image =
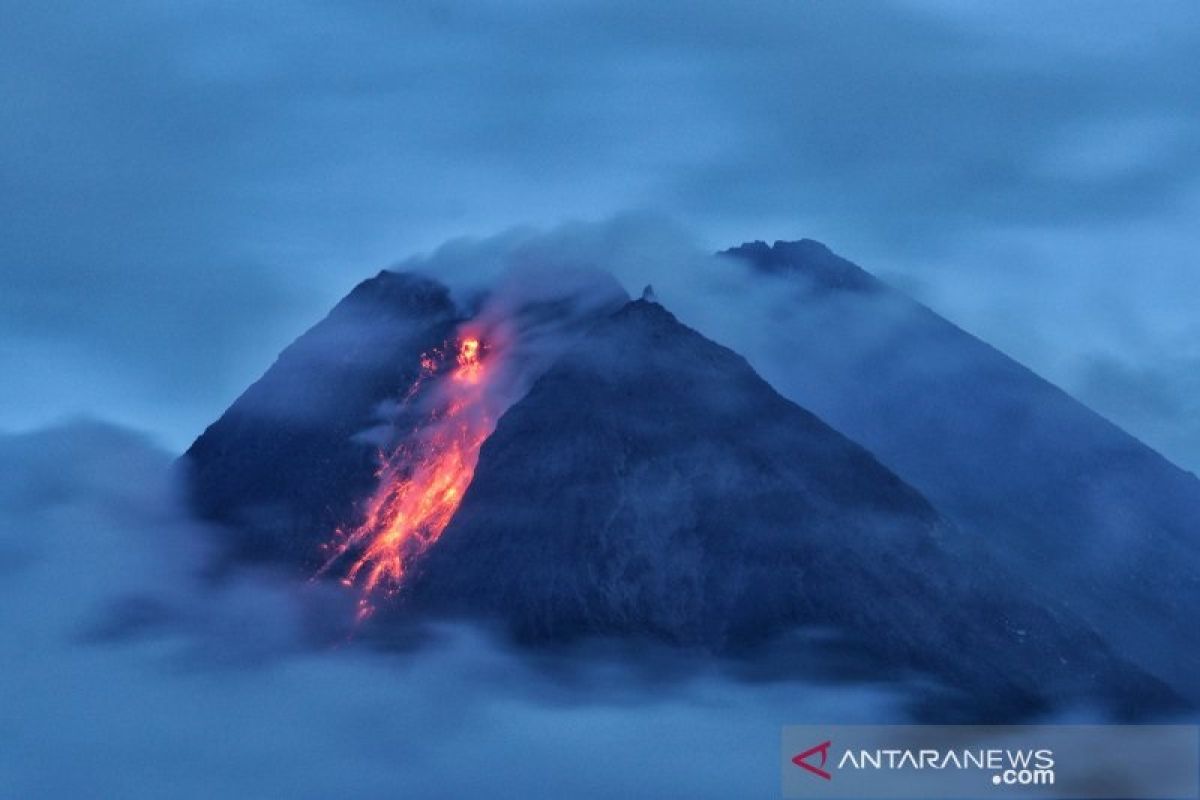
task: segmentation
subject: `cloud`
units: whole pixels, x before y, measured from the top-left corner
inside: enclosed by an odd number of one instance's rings
[[[630,664],[604,660],[566,673],[515,656],[472,629],[447,627],[422,649],[381,653],[352,640],[337,647],[315,646],[311,621],[338,608],[341,594],[281,583],[261,573],[214,582],[204,576],[205,532],[179,511],[168,472],[170,457],[137,434],[98,423],[79,423],[0,439],[0,659],[3,664],[0,770],[7,790],[22,797],[103,796],[138,797],[429,797],[560,795],[574,797],[719,797],[776,792],[780,725],[833,718],[849,722],[902,717],[900,699],[882,688],[735,682],[703,669],[688,679],[647,682]]]
[[[1187,240],[1160,223],[1149,222],[1097,235],[1076,230],[993,231],[981,237],[976,269],[969,272],[935,260],[924,265],[936,278],[927,281],[914,277],[919,271],[890,271],[867,262],[865,266],[1063,388],[1188,469],[1200,471],[1200,449],[1195,436],[1188,373],[1197,333],[1188,299],[1200,288],[1194,272],[1176,271],[1178,259],[1187,251]],[[843,336],[854,335],[858,343],[843,341],[839,347],[868,350],[880,346],[905,306],[881,299],[839,302],[835,296],[819,303],[792,290],[792,282],[761,279],[751,282],[713,257],[701,235],[671,220],[654,214],[622,214],[600,223],[570,223],[545,229],[522,227],[489,237],[456,238],[427,254],[402,260],[394,268],[432,274],[464,291],[525,265],[547,270],[595,269],[611,271],[633,297],[651,282],[667,306],[706,335],[744,355],[787,395],[792,355],[779,336],[791,319],[829,317]],[[1097,280],[1097,270],[1113,268],[1120,264],[1121,280]],[[1150,384],[1135,392],[1122,385],[1142,375]],[[1158,394],[1152,409],[1145,406],[1146,393]],[[862,314],[857,306],[870,302],[880,306]],[[1106,375],[1118,384],[1105,386]],[[828,402],[845,405],[845,397]],[[830,327],[816,322],[815,331]]]
[[[1200,471],[1200,358],[1165,358],[1142,365],[1111,357],[1098,356],[1084,365],[1080,393],[1094,409],[1113,418],[1127,420],[1129,428],[1138,432],[1145,441],[1152,442],[1169,458],[1195,472]]]
[[[930,288],[955,315],[973,308],[969,286],[992,277],[997,248],[1034,254],[1002,269],[1041,276],[1000,333],[1002,347],[1032,329],[1039,363],[1058,364],[1087,340],[1111,331],[1101,314],[1065,339],[1036,299],[1042,285],[1059,286],[1062,265],[1080,260],[1063,231],[1085,237],[1123,230],[1130,249],[1179,242],[1152,270],[1173,279],[1190,273],[1199,249],[1190,205],[1200,183],[1200,151],[1193,109],[1200,94],[1191,56],[1199,46],[1194,3],[1157,3],[1151,12],[1116,2],[989,10],[920,3],[758,4],[752,13],[728,3],[691,2],[686,11],[629,2],[378,4],[192,2],[170,12],[141,2],[67,9],[35,4],[12,10],[0,35],[0,94],[16,123],[0,129],[0,365],[15,387],[0,403],[0,426],[25,428],[62,414],[89,412],[148,426],[178,450],[268,364],[290,339],[378,266],[458,235],[650,207],[683,221],[710,250],[751,238],[817,237],[869,267]],[[1088,281],[1118,291],[1128,277],[1124,261],[1104,254],[1088,261]],[[1154,335],[1155,311],[1147,310],[1143,326]],[[1069,383],[1074,366],[1050,375]]]

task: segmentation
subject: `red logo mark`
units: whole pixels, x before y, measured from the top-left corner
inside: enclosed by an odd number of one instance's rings
[[[823,769],[827,761],[829,748],[832,742],[828,740],[797,755],[792,759],[792,763],[812,773],[817,776],[826,780],[831,780],[831,774]],[[806,759],[820,752],[820,764],[817,766],[807,763]]]

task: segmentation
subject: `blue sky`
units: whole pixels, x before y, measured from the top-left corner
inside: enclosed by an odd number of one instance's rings
[[[136,426],[179,449],[270,363],[275,353],[363,276],[454,236],[645,210],[672,217],[710,249],[754,238],[816,238],[887,278],[1051,378],[1189,468],[1200,471],[1200,338],[1194,303],[1200,295],[1200,68],[1200,7],[1193,2],[921,3],[642,3],[638,2],[4,3],[0,62],[0,429],[27,429],[64,416],[88,414]]]

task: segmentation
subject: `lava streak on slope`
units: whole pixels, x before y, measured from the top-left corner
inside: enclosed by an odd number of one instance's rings
[[[366,503],[363,521],[351,530],[338,530],[328,557],[317,575],[328,572],[345,559],[353,558],[342,579],[343,585],[361,588],[357,618],[364,619],[374,611],[373,597],[376,593],[395,594],[414,560],[435,543],[454,515],[473,476],[482,442],[491,434],[503,407],[490,385],[500,366],[492,361],[492,349],[484,344],[478,333],[463,330],[455,341],[421,356],[421,373],[402,399],[405,405],[430,399],[431,405],[416,429],[389,450],[380,451],[377,488]]]
[[[457,511],[474,476],[482,444],[492,434],[502,413],[519,400],[549,367],[581,343],[595,322],[628,303],[628,295],[609,275],[588,270],[530,268],[513,272],[491,291],[470,320],[460,326],[453,340],[422,355],[418,377],[403,395],[393,419],[392,444],[380,452],[376,488],[359,506],[355,525],[339,529],[324,550],[324,562],[317,574],[339,574],[346,586],[359,589],[358,619],[371,615],[379,601],[397,593],[423,553],[435,545]]]

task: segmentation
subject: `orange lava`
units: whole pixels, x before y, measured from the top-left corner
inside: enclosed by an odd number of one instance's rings
[[[348,532],[340,530],[332,553],[317,575],[325,573],[348,552],[358,554],[341,581],[345,586],[360,586],[359,619],[369,616],[375,608],[370,599],[375,592],[395,593],[412,563],[438,539],[457,510],[474,473],[481,445],[494,429],[495,417],[486,394],[488,373],[483,357],[485,349],[477,336],[465,336],[456,343],[454,366],[448,374],[439,374],[446,356],[443,350],[421,356],[421,375],[404,398],[411,401],[423,383],[433,379],[434,407],[424,424],[390,453],[382,453],[377,488],[367,503],[364,522]]]

